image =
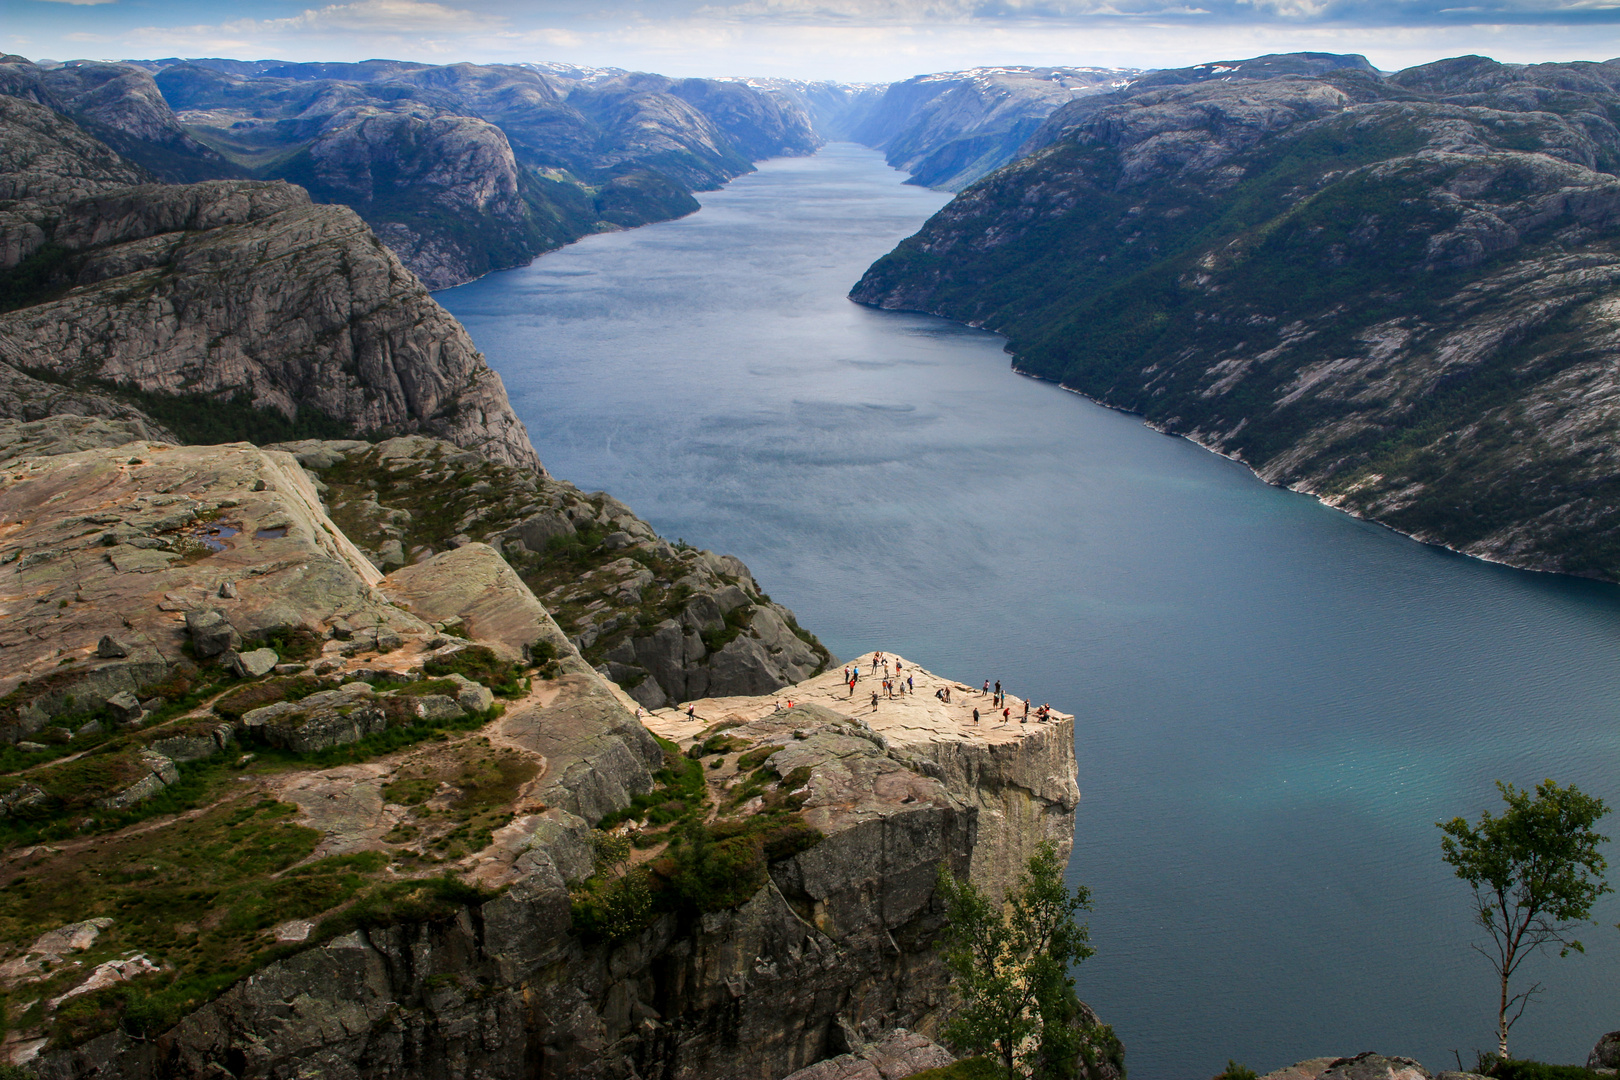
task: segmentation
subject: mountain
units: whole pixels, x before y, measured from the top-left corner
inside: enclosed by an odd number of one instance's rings
[[[523,426],[513,414],[500,381],[462,330],[353,212],[344,207],[312,205],[306,192],[282,182],[219,180],[187,185],[140,183],[146,174],[56,112],[20,98],[0,94],[0,132],[7,199],[0,212],[0,394],[16,417],[33,420],[64,411],[140,419],[155,431],[189,433],[191,437],[429,432],[500,460],[539,466]]]
[[[649,74],[540,65],[429,65],[394,61],[294,64],[273,61],[177,60],[39,67],[18,56],[0,61],[0,92],[21,96],[69,116],[160,180],[184,181],[226,177],[287,180],[306,188],[316,201],[352,207],[430,288],[448,287],[517,264],[586,235],[678,217],[699,208],[691,192],[715,188],[767,157],[811,153],[822,141],[798,101],[736,80],[671,79]]]
[[[967,190],[866,273],[851,298],[886,308],[929,311],[1006,333],[1017,369],[1061,383],[1247,463],[1261,476],[1428,541],[1525,567],[1620,580],[1620,494],[1615,367],[1620,348],[1620,61],[1522,66],[1463,56],[1381,77],[1357,57],[1341,62],[1310,54],[1200,67],[1208,78],[1160,78],[1063,106],[1030,141],[1032,153]]]
[[[849,139],[884,151],[889,164],[912,174],[907,183],[958,191],[1019,155],[1021,146],[1054,110],[1077,98],[1110,91],[1129,83],[1140,72],[1125,69],[996,67],[918,76],[887,87],[878,101],[861,101],[861,116],[848,126]]]

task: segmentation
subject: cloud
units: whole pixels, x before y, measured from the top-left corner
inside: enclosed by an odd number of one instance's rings
[[[1567,25],[1594,22],[1620,22],[1620,4],[1612,0],[1488,0],[1463,7],[1449,0],[1206,0],[1192,5],[1183,0],[737,0],[731,3],[712,3],[697,10],[699,17],[748,21],[875,25],[920,25],[935,23],[1076,26],[1104,24],[1116,20],[1161,20],[1173,23],[1212,21],[1395,27],[1408,25],[1513,24]]]

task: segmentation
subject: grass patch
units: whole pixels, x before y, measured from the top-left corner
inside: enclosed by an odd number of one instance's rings
[[[483,684],[498,696],[510,698],[520,697],[528,692],[528,684],[518,665],[502,659],[492,650],[485,646],[469,646],[447,657],[430,660],[423,666],[424,674],[436,678],[457,674]]]

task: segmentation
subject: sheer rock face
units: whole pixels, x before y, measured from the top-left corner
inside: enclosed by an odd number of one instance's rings
[[[1023,144],[1053,111],[1077,98],[1107,92],[1129,83],[1139,72],[1132,69],[996,67],[919,76],[890,86],[851,134],[855,140],[884,151],[888,164],[912,173],[909,183],[958,191],[1014,158]]]
[[[1613,579],[1620,577],[1620,493],[1614,360],[1620,349],[1620,177],[1620,63],[1507,66],[1466,56],[1380,78],[1352,65],[1308,76],[1271,62],[1257,79],[1228,72],[1219,79],[1145,80],[1123,92],[1079,100],[1053,113],[1023,159],[966,191],[865,275],[851,297],[881,307],[930,311],[1007,333],[1018,369],[1054,380],[1247,463],[1261,476],[1425,540],[1515,565]]]
[[[0,403],[10,399],[13,416],[37,420],[43,407],[110,416],[134,415],[103,388],[107,382],[161,394],[247,395],[256,407],[275,409],[291,419],[301,408],[317,411],[357,432],[426,431],[508,462],[538,468],[538,460],[499,383],[466,334],[351,210],[311,205],[304,191],[284,183],[213,181],[192,185],[111,186],[118,158],[112,157],[81,178],[98,191],[66,203],[29,199],[0,206],[0,263],[13,267],[48,248],[60,253],[44,278],[49,285],[0,318]],[[18,191],[64,194],[49,178],[62,159],[88,161],[73,128],[18,99],[0,96],[6,132],[18,132],[32,149],[19,151]],[[42,375],[61,385],[35,394]]]
[[[941,863],[993,890],[1006,886],[969,869],[978,840],[971,794],[931,775],[928,762],[888,751],[884,737],[860,721],[812,705],[776,711],[731,732],[745,745],[779,749],[774,767],[802,779],[805,814],[825,835],[809,850],[771,863],[767,882],[740,906],[684,920],[668,916],[615,945],[583,940],[570,930],[568,884],[591,869],[575,825],[629,796],[603,787],[609,759],[578,755],[604,728],[581,721],[576,710],[612,710],[577,697],[567,709],[550,708],[498,724],[502,739],[557,755],[547,801],[573,797],[579,810],[530,824],[526,852],[501,878],[508,891],[447,920],[356,932],[270,965],[154,1040],[136,1041],[116,1032],[35,1062],[44,1078],[203,1077],[232,1061],[243,1076],[314,1070],[338,1080],[421,1069],[426,1062],[452,1061],[485,1074],[601,1078],[658,1075],[684,1080],[745,1080],[784,1076],[828,1058],[833,1070],[885,1061],[890,1076],[945,1060],[924,1036],[936,1033],[950,999],[947,977],[931,947],[941,921],[932,886]],[[704,771],[721,794],[744,779],[733,770]]]

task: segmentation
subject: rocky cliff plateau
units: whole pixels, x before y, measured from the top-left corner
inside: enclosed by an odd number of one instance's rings
[[[730,1077],[830,1076],[865,1067],[898,1077],[949,1059],[929,1041],[951,999],[930,942],[940,923],[932,883],[942,862],[997,891],[1035,842],[1072,836],[1074,746],[1069,718],[979,731],[926,691],[941,679],[908,664],[919,692],[871,709],[838,697],[836,672],[770,694],[697,701],[698,722],[667,708],[638,723],[636,702],[591,666],[496,547],[475,541],[380,568],[342,525],[382,520],[412,536],[387,474],[409,475],[407,487],[493,483],[477,456],[421,437],[371,444],[177,446],[132,436],[131,422],[69,417],[0,427],[0,675],[7,742],[0,785],[0,977],[10,1026],[3,1052],[45,1077],[488,1075]],[[583,534],[604,518],[633,539],[637,523],[608,500],[535,482],[529,525],[553,510]],[[713,557],[677,552],[692,578]],[[712,572],[753,582],[722,559]]]
[[[1261,476],[1428,541],[1518,566],[1620,580],[1620,488],[1616,488],[1615,323],[1620,225],[1620,62],[1511,66],[1472,56],[1380,76],[1359,59],[1305,54],[1159,73],[1119,92],[1078,100],[1054,112],[1021,159],[969,189],[870,270],[850,295],[861,303],[940,314],[1007,333],[1017,369],[1050,379],[1247,463]]]

